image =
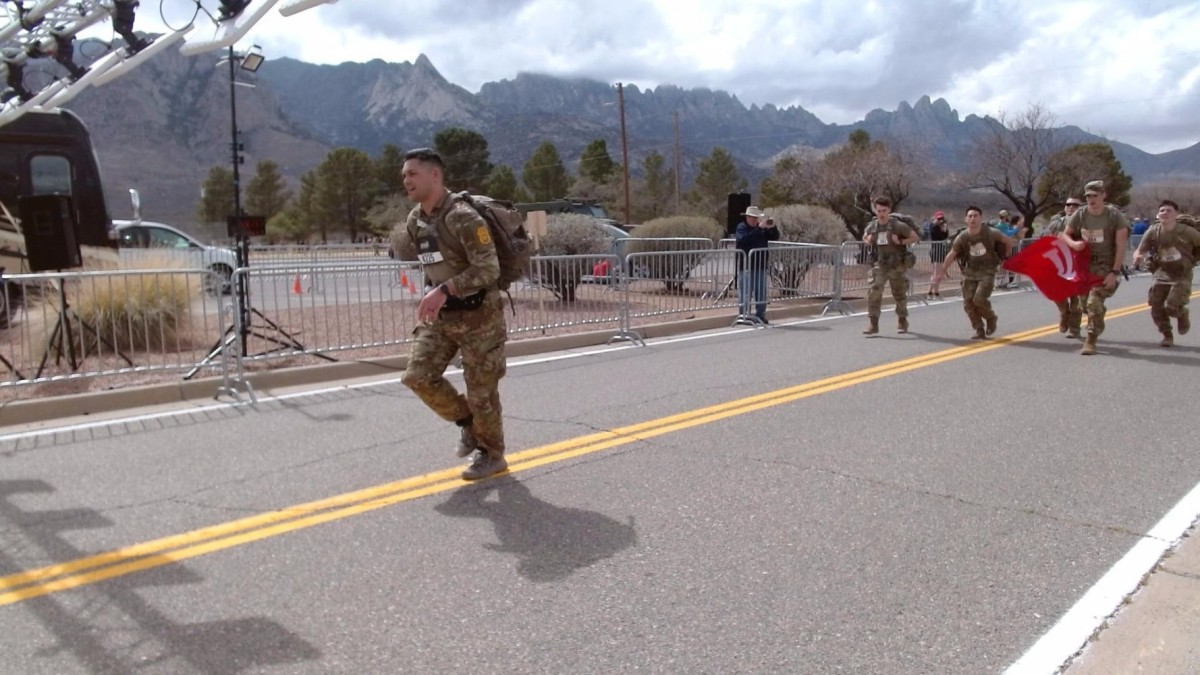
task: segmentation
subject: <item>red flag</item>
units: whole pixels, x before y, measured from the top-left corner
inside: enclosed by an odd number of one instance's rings
[[[1088,269],[1090,254],[1086,242],[1083,251],[1074,251],[1055,236],[1045,236],[1034,241],[1002,264],[1004,269],[1028,276],[1046,298],[1055,302],[1061,302],[1073,296],[1086,294],[1090,289],[1103,283],[1104,277],[1091,274]]]

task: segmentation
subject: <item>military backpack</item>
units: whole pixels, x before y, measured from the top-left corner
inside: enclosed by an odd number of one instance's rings
[[[501,291],[507,291],[512,283],[526,276],[533,250],[533,243],[524,225],[524,216],[509,202],[463,191],[453,194],[453,198],[470,206],[481,216],[488,225],[491,238],[496,250],[500,269],[497,285]]]

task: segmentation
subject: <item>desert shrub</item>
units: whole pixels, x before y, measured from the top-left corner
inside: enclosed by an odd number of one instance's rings
[[[542,256],[603,255],[611,252],[614,239],[603,229],[595,218],[582,214],[558,213],[547,216],[547,233],[539,239],[538,254]],[[536,277],[539,283],[552,291],[564,302],[574,302],[577,288],[585,274],[590,274],[591,270],[584,259],[568,260],[535,260],[532,278]]]
[[[846,238],[846,223],[839,214],[823,206],[800,204],[792,204],[768,209],[768,217],[774,218],[780,231],[780,242],[805,243],[824,245],[840,245]],[[800,289],[811,264],[810,256],[782,255],[772,257],[770,273],[777,287],[787,289]]]
[[[823,206],[800,204],[793,204],[769,209],[768,215],[774,218],[780,229],[780,240],[790,242],[838,245],[846,240],[847,229],[845,221],[839,214]]]
[[[202,292],[203,285],[197,276],[182,272],[148,275],[117,275],[106,277],[87,277],[77,283],[68,281],[67,296],[71,308],[83,322],[95,328],[96,334],[79,326],[72,326],[72,334],[78,354],[110,352],[113,347],[122,351],[152,351],[166,353],[191,347],[190,318],[193,303]],[[154,256],[139,262],[139,267],[145,269],[169,269],[181,267],[178,261]],[[47,294],[45,301],[57,309],[58,300],[55,294]],[[47,332],[42,341],[44,345],[49,343],[52,326],[47,326]],[[101,343],[101,339],[111,343],[112,347]]]
[[[668,256],[650,256],[637,260],[641,267],[636,274],[663,281],[670,292],[680,292],[693,269],[706,259],[710,251],[724,235],[724,230],[715,219],[701,216],[670,216],[652,220],[635,228],[632,237],[626,247],[627,253],[660,253],[678,251],[687,252]],[[704,243],[692,241],[678,242],[655,240],[668,238],[698,238],[709,240],[708,249],[703,248]]]

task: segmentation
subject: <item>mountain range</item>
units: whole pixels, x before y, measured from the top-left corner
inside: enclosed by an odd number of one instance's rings
[[[476,94],[446,80],[424,54],[411,63],[370,62],[315,65],[288,58],[266,61],[255,75],[238,74],[254,87],[235,86],[237,123],[245,150],[243,186],[258,160],[273,159],[293,185],[334,147],[351,146],[375,154],[387,142],[405,148],[431,145],[434,132],[451,125],[473,129],[487,137],[493,163],[511,165],[517,173],[539,144],[551,140],[568,166],[575,164],[587,143],[603,137],[614,159],[620,160],[621,136],[616,86],[605,82],[522,73],[509,80],[485,83]],[[231,166],[230,78],[227,63],[214,54],[187,57],[170,50],[107,86],[87,90],[69,105],[88,125],[101,163],[113,217],[128,214],[128,188],[139,188],[145,218],[185,224],[193,223],[201,185],[211,166]],[[723,146],[733,155],[753,191],[780,152],[797,147],[824,149],[844,142],[851,131],[864,128],[874,139],[921,149],[938,173],[962,169],[973,136],[990,121],[972,114],[962,119],[946,100],[921,97],[915,104],[901,103],[895,111],[873,110],[854,125],[826,124],[801,107],[746,106],[727,92],[662,85],[652,89],[624,86],[624,110],[631,170],[636,172],[644,156],[656,150],[670,161],[674,154],[675,115],[678,121],[682,174],[685,186],[714,146]],[[1109,142],[1125,170],[1138,184],[1200,177],[1200,145],[1157,155],[1071,127],[1062,128],[1076,141]]]

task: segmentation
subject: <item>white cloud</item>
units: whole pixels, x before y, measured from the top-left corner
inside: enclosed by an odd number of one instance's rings
[[[476,92],[484,82],[511,78],[522,71],[635,83],[642,87],[666,84],[727,90],[746,104],[801,105],[827,122],[856,122],[873,108],[894,109],[902,101],[915,102],[921,95],[944,98],[963,115],[1019,111],[1039,101],[1062,122],[1157,152],[1188,146],[1200,140],[1190,110],[1200,104],[1200,50],[1190,43],[1200,29],[1200,2],[1103,0],[934,0],[919,3],[872,0],[711,0],[688,4],[666,0],[463,0],[450,4],[421,0],[402,4],[357,0],[343,0],[285,19],[273,12],[251,31],[246,41],[262,45],[269,56],[286,55],[316,63],[372,60],[411,61],[424,52],[449,81]],[[143,14],[156,3],[143,1]]]

